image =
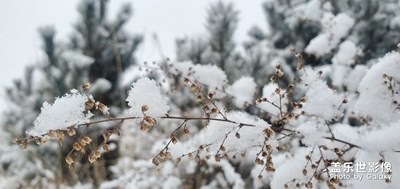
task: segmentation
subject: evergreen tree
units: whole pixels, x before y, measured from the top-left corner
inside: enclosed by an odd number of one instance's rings
[[[88,81],[93,82],[92,93],[96,99],[107,104],[117,111],[120,107],[125,105],[125,96],[124,86],[120,86],[120,79],[124,71],[130,66],[136,64],[134,54],[142,40],[142,36],[127,34],[124,27],[132,13],[131,7],[127,4],[122,7],[114,21],[107,20],[107,0],[84,0],[79,7],[80,18],[75,26],[76,31],[71,34],[70,42],[60,43],[55,40],[55,30],[51,27],[43,27],[39,30],[42,41],[45,58],[39,62],[26,68],[24,78],[14,81],[14,85],[6,89],[6,98],[10,103],[6,112],[2,130],[11,133],[10,139],[25,135],[24,132],[31,129],[34,121],[41,109],[43,102],[53,102],[56,97],[62,96],[71,89],[79,89],[83,82]],[[104,169],[102,175],[85,173],[87,177],[72,174],[64,163],[64,156],[70,149],[67,144],[74,141],[65,140],[66,145],[59,150],[56,145],[48,145],[44,148],[32,148],[29,153],[21,154],[19,159],[2,162],[3,169],[10,178],[20,179],[29,181],[43,177],[43,171],[50,170],[56,175],[49,175],[31,187],[43,187],[54,178],[53,182],[60,183],[65,179],[72,183],[79,180],[85,182],[92,180],[96,186],[110,174]],[[28,172],[16,172],[15,169],[23,169],[23,167],[32,167]],[[0,156],[5,157],[3,151],[10,147],[5,143]],[[112,152],[108,158],[115,158]],[[97,133],[92,133],[94,139]],[[99,172],[98,168],[92,172]],[[82,166],[83,170],[88,166]]]

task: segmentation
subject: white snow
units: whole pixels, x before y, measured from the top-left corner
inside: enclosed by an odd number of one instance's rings
[[[240,108],[244,107],[245,103],[253,104],[253,96],[256,90],[256,84],[253,78],[251,77],[241,77],[240,79],[236,81],[230,86],[226,89],[226,92],[230,95],[234,97],[234,102],[236,106]]]
[[[393,77],[394,82],[400,82],[400,53],[396,52],[386,54],[383,58],[382,58],[374,65],[370,69],[363,78],[360,83],[358,89],[360,95],[355,105],[355,113],[360,116],[366,117],[370,117],[374,120],[380,122],[391,122],[400,119],[400,110],[396,108],[393,104],[393,100],[397,100],[397,102],[400,102],[400,97],[397,93],[392,94],[392,93],[384,83],[383,74]],[[398,83],[394,85],[393,90],[398,93],[400,92],[400,88]]]
[[[88,66],[94,62],[94,59],[88,56],[82,54],[81,52],[77,51],[63,51],[62,53],[62,57],[69,62],[73,63],[74,66],[82,68]]]
[[[95,92],[102,93],[103,93],[109,90],[112,86],[111,82],[106,79],[102,78],[100,78],[96,80],[92,85],[90,89],[91,94],[92,93],[97,93]]]
[[[146,115],[154,118],[159,117],[165,116],[168,112],[170,108],[169,108],[167,100],[161,92],[160,88],[155,81],[146,77],[139,79],[136,83],[132,84],[132,88],[129,92],[129,94],[126,100],[130,107],[129,111],[132,116],[143,117],[142,106],[147,105],[149,109],[145,113]]]
[[[87,97],[81,94],[76,90],[71,90],[71,93],[68,93],[61,97],[56,99],[52,105],[44,101],[41,112],[34,122],[34,128],[27,134],[34,136],[40,136],[47,133],[51,130],[57,130],[59,129],[64,130],[72,126],[89,122],[93,114],[89,112],[85,113],[85,102],[87,101]]]
[[[208,91],[216,93],[216,97],[221,97],[224,95],[218,91],[223,89],[227,82],[227,77],[224,71],[219,68],[218,66],[212,65],[204,65],[194,64],[189,61],[185,61],[187,62],[180,62],[172,63],[172,72],[177,74],[178,73],[182,73],[183,77],[185,77],[193,81],[194,82],[198,82],[204,85],[208,86]]]
[[[323,56],[331,52],[339,43],[342,38],[346,36],[349,30],[353,27],[354,23],[354,19],[344,13],[340,13],[335,16],[331,12],[326,12],[323,17],[321,21],[322,26],[324,31],[316,37],[310,41],[309,45],[306,47],[305,51],[308,53],[313,54],[319,57]]]
[[[354,59],[357,53],[357,49],[355,44],[351,41],[350,40],[346,40],[340,44],[339,49],[335,56],[334,56],[332,60],[333,64],[336,64],[349,65],[353,63],[354,63]]]
[[[316,78],[317,73],[309,68],[306,74],[302,76],[302,80],[305,81],[308,86],[306,93],[307,101],[303,104],[303,109],[306,113],[317,116],[326,120],[330,120],[335,118],[339,118],[342,114],[342,113],[338,107],[342,104],[343,98],[327,86],[326,82],[321,79]]]

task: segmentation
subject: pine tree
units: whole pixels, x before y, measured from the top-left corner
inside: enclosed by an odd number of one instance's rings
[[[182,38],[176,40],[177,52],[177,60],[181,61],[190,60],[197,64],[209,64],[216,65],[227,72],[228,78],[231,80],[237,79],[242,65],[241,59],[239,55],[235,50],[236,44],[234,40],[234,35],[238,21],[238,12],[233,4],[220,1],[211,4],[207,12],[206,25],[207,34],[196,38]]]
[[[31,129],[34,121],[41,109],[43,102],[53,102],[55,98],[63,95],[73,89],[79,89],[83,82],[89,81],[93,83],[92,92],[96,99],[107,104],[117,111],[125,105],[125,96],[124,86],[120,86],[120,79],[125,70],[130,66],[136,64],[134,54],[142,40],[141,35],[132,35],[123,30],[132,12],[131,6],[127,4],[122,7],[114,21],[108,21],[107,16],[107,0],[86,0],[79,7],[80,18],[75,26],[76,31],[71,34],[70,42],[60,43],[55,40],[55,29],[51,27],[43,27],[39,30],[43,45],[43,50],[46,56],[43,60],[26,68],[24,77],[15,81],[13,86],[6,89],[6,97],[10,103],[6,112],[2,130],[10,133],[11,137],[16,138],[25,135],[24,132]],[[73,141],[65,140],[62,148],[58,149],[56,145],[46,145],[46,148],[32,148],[29,153],[19,155],[20,159],[4,162],[9,165],[5,171],[12,177],[29,181],[41,177],[41,169],[51,170],[54,174],[56,184],[67,180],[72,184],[78,180],[86,182],[92,180],[96,186],[110,174],[105,170],[101,173],[97,170],[92,171],[98,173],[83,177],[72,174],[64,163],[64,155],[70,151],[68,143]],[[13,169],[23,169],[23,167],[32,167],[30,171],[17,174]],[[34,186],[41,187],[52,178],[44,178]],[[115,154],[111,152],[108,156],[114,158]],[[97,137],[95,132],[93,138]]]

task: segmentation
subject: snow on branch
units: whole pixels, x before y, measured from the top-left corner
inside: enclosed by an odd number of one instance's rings
[[[41,112],[34,122],[34,128],[27,133],[32,136],[41,136],[47,133],[51,130],[66,130],[70,127],[89,122],[93,114],[85,109],[85,103],[88,99],[88,97],[79,93],[77,90],[73,89],[70,93],[68,93],[63,96],[56,99],[53,104],[49,104],[48,102],[44,102],[42,107]]]
[[[170,108],[169,108],[167,100],[163,95],[160,88],[155,81],[145,77],[138,80],[137,82],[133,84],[128,96],[126,100],[130,108],[129,110],[131,115],[139,117],[143,117],[143,111],[148,116],[155,118],[157,117],[161,117],[167,114]]]

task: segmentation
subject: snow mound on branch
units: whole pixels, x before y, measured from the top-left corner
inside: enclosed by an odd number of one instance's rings
[[[377,64],[373,65],[361,81],[358,88],[360,95],[355,105],[355,114],[366,117],[370,117],[374,120],[382,122],[391,122],[399,119],[400,115],[400,111],[393,102],[394,100],[400,103],[400,89],[399,85],[400,81],[400,53],[397,52],[393,53],[389,53],[379,60]],[[384,79],[383,76],[384,74],[394,78],[391,82],[393,85],[393,91],[388,89],[388,86],[384,84],[384,80],[388,81],[388,79]]]
[[[325,13],[321,21],[323,28],[324,32],[323,32],[310,41],[309,45],[306,47],[305,51],[308,53],[313,54],[320,57],[330,53],[339,43],[342,38],[345,37],[354,24],[355,20],[343,12],[335,16],[331,13]]]
[[[332,60],[333,64],[349,65],[354,63],[354,59],[357,54],[357,48],[355,44],[351,41],[347,40],[340,44],[338,52],[335,55]]]
[[[256,88],[256,83],[255,83],[253,78],[251,77],[241,77],[239,80],[235,81],[232,85],[227,88],[226,92],[230,95],[234,97],[234,102],[236,106],[240,108],[244,107],[244,106],[246,102],[251,104],[253,100],[253,96],[255,92]]]
[[[79,93],[74,88],[71,92],[66,94],[60,98],[56,98],[53,104],[51,104],[44,102],[42,107],[41,112],[34,122],[34,128],[27,134],[34,136],[39,136],[43,135],[47,133],[51,130],[63,130],[69,127],[89,122],[93,114],[90,112],[85,113],[85,102],[88,100],[86,96]]]
[[[171,64],[173,68],[172,73],[177,74],[181,73],[183,77],[185,77],[189,79],[194,82],[198,82],[204,85],[208,85],[208,90],[217,94],[216,97],[223,97],[223,93],[217,93],[218,91],[216,90],[220,90],[224,88],[223,87],[227,82],[227,77],[224,71],[219,68],[218,66],[212,65],[204,65],[194,64],[189,61],[185,61],[187,62],[181,62],[173,63]]]
[[[307,101],[304,103],[303,108],[304,111],[309,114],[314,115],[329,121],[330,120],[335,118],[339,118],[342,114],[339,108],[342,103],[343,98],[327,86],[326,82],[321,79],[317,77],[318,73],[310,69],[306,69],[306,74],[302,76],[302,80],[308,87],[306,93]]]
[[[154,117],[160,117],[165,116],[168,112],[170,108],[169,108],[167,100],[163,95],[160,88],[155,81],[146,77],[139,79],[136,83],[132,84],[132,88],[129,92],[129,94],[126,100],[130,108],[129,110],[131,115],[139,117],[143,117],[142,108],[143,105],[147,105],[149,109],[145,112],[147,116]]]
[[[75,66],[83,68],[84,67],[91,65],[94,61],[95,60],[91,57],[85,55],[78,51],[65,51],[62,53],[62,57],[66,60],[70,61]]]
[[[106,79],[102,78],[100,78],[96,80],[93,84],[90,90],[91,93],[97,93],[95,92],[102,93],[103,93],[111,89],[112,87],[112,86],[111,82]]]

